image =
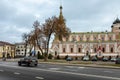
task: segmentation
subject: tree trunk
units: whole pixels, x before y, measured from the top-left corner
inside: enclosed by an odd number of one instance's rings
[[[43,53],[44,55],[42,48],[39,46],[38,41],[37,39],[37,45],[43,56]]]
[[[24,58],[26,56],[27,50],[27,42],[25,45],[25,51]]]
[[[48,55],[49,47],[49,43],[51,35],[51,33],[50,33],[47,40],[47,45],[45,49],[45,56],[44,61],[47,61],[48,59]]]

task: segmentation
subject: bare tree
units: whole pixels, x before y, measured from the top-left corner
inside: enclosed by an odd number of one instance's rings
[[[58,18],[54,16],[52,18],[48,18],[43,25],[43,31],[45,35],[47,40],[46,39],[47,44],[46,53],[45,51],[46,56],[45,57],[45,62],[47,60],[48,56],[49,45],[50,39],[52,34],[54,34],[56,39],[60,40],[58,41],[63,41],[61,40],[65,37],[67,40],[69,36],[70,31],[71,32],[69,28],[67,28],[65,24],[65,20],[63,19]]]
[[[25,52],[24,56],[26,56],[27,51],[28,39],[29,37],[27,33],[23,33],[22,37],[25,45]]]
[[[50,40],[53,33],[55,35],[55,39],[59,39],[57,40],[62,41],[63,37],[64,38],[68,39],[69,35],[70,31],[71,32],[69,28],[67,28],[65,22],[65,18],[64,20],[62,16],[62,19],[60,16],[59,18],[54,16],[53,17],[46,19],[44,24],[40,25],[41,24],[37,21],[35,21],[33,25],[34,29],[29,35],[29,40],[28,40],[30,44],[31,44],[35,47],[38,47],[42,54],[44,54],[44,60],[47,61],[48,57],[48,55]],[[42,46],[44,45],[45,52],[43,52],[43,48]]]

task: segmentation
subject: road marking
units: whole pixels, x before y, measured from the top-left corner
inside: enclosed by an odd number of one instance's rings
[[[78,73],[71,72],[61,71],[49,70],[45,69],[33,68],[20,67],[16,66],[2,65],[0,65],[1,66],[11,67],[15,68],[19,69],[17,68],[22,69],[28,69],[29,71],[29,69],[33,70],[37,70],[49,72],[53,72],[62,73],[76,75],[82,76],[93,77],[100,78],[103,79],[101,78],[108,79],[112,80],[110,79],[115,80],[120,80],[120,77],[112,77],[99,75],[88,74]]]
[[[73,66],[66,66],[64,67],[71,68],[76,68]]]
[[[4,72],[4,70],[0,70],[0,72]]]
[[[48,68],[51,70],[59,70],[59,68]]]
[[[82,69],[86,67],[82,67],[70,66],[66,66],[64,67],[71,68],[75,68],[76,69],[77,68]]]
[[[51,70],[41,69],[29,68],[32,70],[38,70],[43,71],[54,72],[67,74],[77,75],[81,76],[94,77],[99,78],[103,79],[101,78],[105,79],[109,79],[112,80],[110,79],[115,80],[120,80],[120,78],[118,77],[112,77],[99,75],[88,74],[78,73],[71,72],[61,71],[55,71]]]
[[[79,67],[77,68],[83,69],[86,67]]]
[[[111,71],[103,71],[109,73],[114,73]]]
[[[14,73],[14,74],[19,75],[21,73],[15,72]]]
[[[35,77],[36,79],[40,79],[41,80],[45,78],[41,77]]]

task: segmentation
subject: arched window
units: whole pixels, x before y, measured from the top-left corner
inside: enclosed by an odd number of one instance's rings
[[[111,53],[113,53],[113,48],[111,48]]]
[[[97,52],[95,47],[94,50],[95,54]]]
[[[103,54],[105,52],[105,48],[102,48]]]
[[[96,40],[96,37],[94,37],[94,40]]]
[[[82,37],[80,37],[80,41],[82,41]]]
[[[66,51],[65,47],[64,49],[63,47],[63,53],[67,52]]]
[[[110,36],[109,38],[110,42],[112,39]]]
[[[81,52],[81,48],[78,48],[78,52],[80,53]]]
[[[73,48],[71,48],[71,53],[73,53]]]
[[[89,41],[89,37],[87,37],[87,41]]]
[[[104,41],[104,37],[102,37],[102,41]]]

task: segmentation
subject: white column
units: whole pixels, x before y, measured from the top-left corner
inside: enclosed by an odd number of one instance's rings
[[[77,53],[77,45],[78,44],[74,43],[74,53]]]
[[[69,53],[70,53],[69,48],[69,44],[66,44],[66,52]]]
[[[118,51],[117,46],[117,42],[115,42],[114,45],[115,46],[114,49],[115,53],[119,52]]]
[[[109,49],[109,44],[106,44],[106,52],[110,52]]]
[[[63,50],[62,49],[62,44],[60,42],[59,47],[59,51],[61,54]]]

